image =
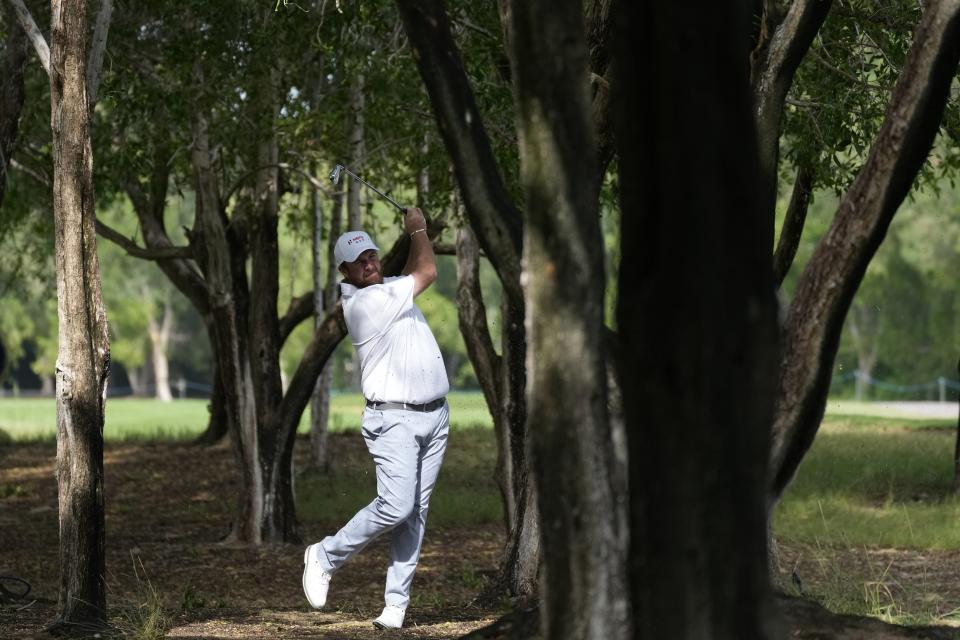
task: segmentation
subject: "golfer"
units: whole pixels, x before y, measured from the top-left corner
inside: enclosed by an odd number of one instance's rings
[[[304,559],[303,588],[311,607],[324,607],[331,577],[350,558],[378,536],[389,531],[391,535],[384,610],[372,624],[383,629],[401,629],[409,601],[412,580],[421,548],[430,496],[438,475],[447,443],[449,414],[445,396],[450,388],[438,345],[414,299],[436,279],[435,259],[422,211],[411,207],[405,215],[405,229],[411,239],[409,255],[401,276],[383,278],[376,246],[364,231],[351,231],[340,236],[335,246],[335,258],[343,278],[341,285],[343,311],[352,342],[360,358],[362,390],[367,402],[362,421],[362,434],[376,467],[377,498],[361,510],[336,534],[306,548]]]

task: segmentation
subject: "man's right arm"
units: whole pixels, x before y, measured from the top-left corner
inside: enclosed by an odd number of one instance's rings
[[[406,210],[404,222],[406,231],[410,236],[410,247],[406,264],[402,272],[403,275],[411,275],[414,279],[414,287],[413,296],[415,297],[425,290],[438,277],[432,243],[426,232],[427,225],[422,212],[419,208],[413,207]]]

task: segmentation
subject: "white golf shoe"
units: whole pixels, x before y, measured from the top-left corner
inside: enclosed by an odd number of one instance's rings
[[[318,609],[323,608],[326,602],[329,585],[332,575],[323,569],[320,564],[317,555],[320,550],[319,543],[306,547],[304,558],[304,570],[302,580],[303,588],[306,598],[312,607]]]
[[[403,624],[405,613],[405,608],[393,605],[387,605],[379,617],[373,621],[374,626],[383,629],[400,629]]]

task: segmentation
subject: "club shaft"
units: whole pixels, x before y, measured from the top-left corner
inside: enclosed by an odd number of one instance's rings
[[[403,213],[406,213],[406,208],[402,206],[387,194],[381,191],[345,167],[344,166],[343,172],[349,175],[383,197],[387,200]]]

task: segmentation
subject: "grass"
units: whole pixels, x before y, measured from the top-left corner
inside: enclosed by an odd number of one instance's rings
[[[877,427],[860,420],[832,419],[825,423],[775,514],[774,525],[778,536],[793,541],[818,541],[822,544],[923,549],[960,549],[960,530],[956,526],[960,513],[960,500],[952,496],[954,430],[936,429],[925,423],[918,427],[905,420],[885,420]]]
[[[437,485],[438,489],[431,497],[429,516],[430,528],[463,527],[501,523],[503,519],[502,502],[492,475],[496,456],[492,433],[488,428],[459,429],[451,433],[444,462]],[[332,472],[325,475],[309,471],[297,480],[297,514],[305,520],[344,523],[376,496],[376,481],[373,466],[365,454],[355,458],[338,459]]]
[[[152,399],[121,398],[107,400],[104,434],[107,441],[157,440],[187,440],[197,437],[205,428],[208,420],[207,401],[190,399],[162,403]],[[54,398],[16,398],[0,397],[0,444],[10,441],[18,442],[52,440],[56,438],[56,407]],[[453,429],[493,425],[481,392],[453,392],[448,395],[451,407],[451,425]],[[358,429],[363,405],[362,395],[345,393],[334,395],[331,401],[330,431],[337,432]],[[299,432],[309,432],[309,408],[300,420]]]
[[[943,606],[942,584],[929,580],[925,569],[906,578],[896,577],[891,569],[893,559],[909,551],[960,550],[960,499],[952,495],[954,446],[956,438],[956,422],[881,417],[829,415],[774,515],[774,529],[779,541],[795,545],[806,560],[807,579],[815,584],[803,595],[816,598],[832,612],[872,616],[896,624],[940,624],[956,620],[958,612]]]

